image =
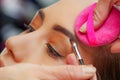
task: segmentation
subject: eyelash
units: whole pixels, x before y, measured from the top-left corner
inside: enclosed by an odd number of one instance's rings
[[[48,50],[50,54],[49,55],[55,57],[64,57],[62,56],[53,48],[51,44],[47,43],[46,45],[47,45]],[[51,55],[51,54],[52,54],[53,55]]]
[[[25,24],[24,23],[24,27],[28,30],[28,33],[31,32],[35,31],[32,26]]]

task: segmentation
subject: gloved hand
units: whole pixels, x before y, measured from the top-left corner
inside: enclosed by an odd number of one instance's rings
[[[97,29],[100,27],[107,17],[109,13],[110,12],[113,5],[120,6],[120,0],[99,0],[94,11],[94,28]],[[120,40],[116,40],[118,41],[113,42],[111,46],[111,52],[114,53],[119,53],[120,51]],[[80,29],[80,30],[82,33],[86,33],[86,27],[84,24]]]
[[[118,5],[116,6],[120,5],[120,0],[99,0],[95,8],[94,13],[94,25],[95,29],[98,29],[103,23],[106,19],[113,5]],[[86,26],[83,25],[80,29],[81,32],[86,33]]]

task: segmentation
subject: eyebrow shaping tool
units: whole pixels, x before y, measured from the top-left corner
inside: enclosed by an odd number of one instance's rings
[[[81,65],[85,65],[84,61],[78,49],[78,46],[76,42],[70,39],[70,41],[72,45],[74,52],[76,55],[78,60]],[[89,80],[91,79],[86,79]]]
[[[72,45],[74,51],[80,64],[83,65],[85,64],[83,59],[78,49],[77,43],[74,41],[70,39],[70,41]]]

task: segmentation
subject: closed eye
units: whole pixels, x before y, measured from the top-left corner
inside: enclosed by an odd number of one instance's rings
[[[51,44],[48,43],[46,44],[48,48],[50,53],[51,53],[56,57],[64,57],[62,56],[53,48]]]

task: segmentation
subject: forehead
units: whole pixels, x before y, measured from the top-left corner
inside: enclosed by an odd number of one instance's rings
[[[75,21],[76,18],[79,13],[85,8],[91,4],[94,0],[89,0],[91,1],[85,0],[61,0],[56,3],[44,9],[44,11],[46,15],[46,17],[49,17],[45,20],[49,20],[49,19],[55,23],[56,23],[60,24],[65,25],[66,29],[68,26],[68,29],[73,29],[73,28]]]
[[[93,0],[88,0],[90,1],[86,0],[82,1],[84,0],[59,0],[59,1],[52,5],[48,7],[41,9],[43,10],[45,14],[45,18],[42,24],[42,25],[47,26],[51,26],[55,24],[62,25],[63,27],[67,29],[74,34],[74,26],[75,20],[77,16],[84,8],[88,6],[93,2],[95,1]],[[33,24],[34,22],[36,23],[40,25],[41,25],[41,19],[40,21],[39,16],[36,17],[38,18],[33,18]]]

